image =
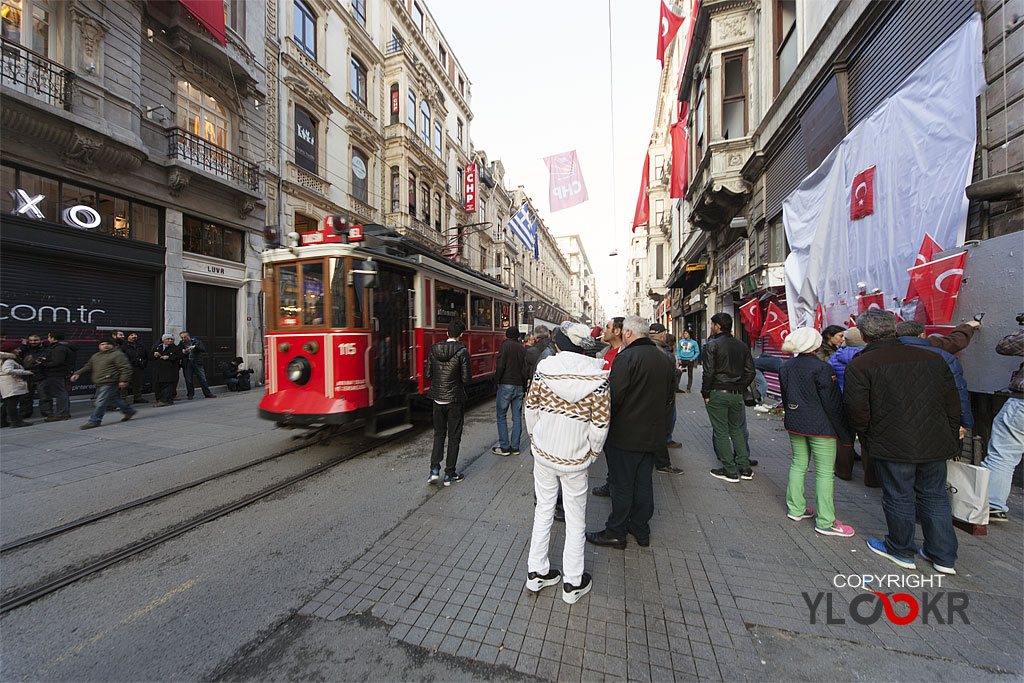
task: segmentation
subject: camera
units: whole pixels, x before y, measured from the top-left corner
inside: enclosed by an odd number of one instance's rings
[[[1016,316],[1016,322],[1020,325],[1024,325],[1024,313],[1021,313]]]

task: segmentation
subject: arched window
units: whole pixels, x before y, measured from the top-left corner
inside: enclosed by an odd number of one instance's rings
[[[420,194],[423,210],[423,222],[430,226],[430,196],[429,189],[426,183],[421,183],[420,188]]]
[[[441,197],[439,193],[434,193],[434,202],[435,206],[434,219],[434,227],[439,233],[441,230],[442,220]]]
[[[390,97],[389,101],[390,111],[390,124],[397,124],[400,120],[399,116],[400,104],[399,84],[395,83],[390,86]]]
[[[408,198],[409,208],[408,206],[409,216],[416,217],[416,194],[417,190],[416,185],[416,176],[414,172],[410,171],[409,175]]]
[[[368,204],[368,174],[367,159],[365,155],[357,149],[353,148],[351,162],[352,179],[351,183],[352,187],[352,195],[357,199]]]
[[[398,166],[392,166],[390,173],[391,185],[390,189],[391,199],[391,212],[396,212],[400,211],[400,183],[399,176],[400,172]]]
[[[413,90],[409,89],[408,93],[407,114],[407,121],[410,128],[415,132],[416,128],[416,97]]]
[[[430,109],[426,100],[423,100],[420,105],[421,119],[420,137],[428,146],[430,143]]]
[[[177,84],[177,112],[179,124],[195,135],[226,149],[230,149],[229,126],[230,120],[228,111],[213,97],[189,81],[179,80]]]
[[[434,151],[438,156],[442,156],[442,127],[440,121],[435,121],[434,126]]]
[[[367,70],[365,66],[354,54],[351,59],[351,90],[352,94],[359,102],[365,106],[367,102]]]

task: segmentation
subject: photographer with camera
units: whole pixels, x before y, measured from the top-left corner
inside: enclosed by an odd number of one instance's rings
[[[993,421],[986,457],[980,465],[991,471],[989,483],[989,517],[992,522],[1007,522],[1007,501],[1015,468],[1020,463],[1024,449],[1024,361],[1011,375],[1009,387],[1010,396]],[[1017,332],[1006,336],[995,346],[997,354],[1011,356],[1024,356],[1024,312],[1015,318],[1020,327]]]
[[[251,389],[251,376],[255,370],[249,369],[241,369],[240,367],[244,360],[240,357],[236,357],[229,362],[222,362],[218,364],[218,371],[224,378],[226,386],[229,391],[246,391]]]

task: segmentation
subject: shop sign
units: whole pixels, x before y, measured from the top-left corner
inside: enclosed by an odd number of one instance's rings
[[[718,270],[718,284],[721,291],[732,286],[736,281],[746,271],[745,264],[745,252],[743,243],[739,243],[735,249],[727,256],[720,260]]]
[[[296,165],[314,174],[318,173],[317,152],[316,125],[308,114],[300,108],[295,108],[295,161]]]
[[[102,218],[97,209],[84,205],[76,205],[65,209],[62,213],[62,218],[65,224],[82,229],[95,229],[101,224]],[[38,206],[46,196],[41,194],[30,197],[27,192],[19,188],[13,193],[18,205],[12,213],[16,215],[27,216],[42,220],[46,218]]]
[[[465,212],[471,213],[476,211],[476,183],[477,179],[476,168],[476,164],[470,164],[466,166],[465,177]]]

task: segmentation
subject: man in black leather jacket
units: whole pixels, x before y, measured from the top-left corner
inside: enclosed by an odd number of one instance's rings
[[[469,352],[461,341],[465,328],[465,323],[458,319],[448,323],[448,340],[432,344],[424,364],[424,379],[431,382],[428,395],[433,401],[433,415],[434,439],[428,483],[439,483],[441,458],[446,438],[448,442],[443,485],[448,486],[463,479],[464,475],[455,471],[464,423],[464,403],[466,399],[465,385],[471,380],[471,366]]]
[[[713,428],[716,448],[723,467],[711,470],[712,476],[731,483],[753,478],[749,460],[749,453],[739,420],[745,409],[742,392],[755,378],[755,370],[752,356],[747,345],[732,336],[732,317],[726,313],[719,313],[711,317],[713,337],[705,346],[703,357],[703,375],[701,392]]]

